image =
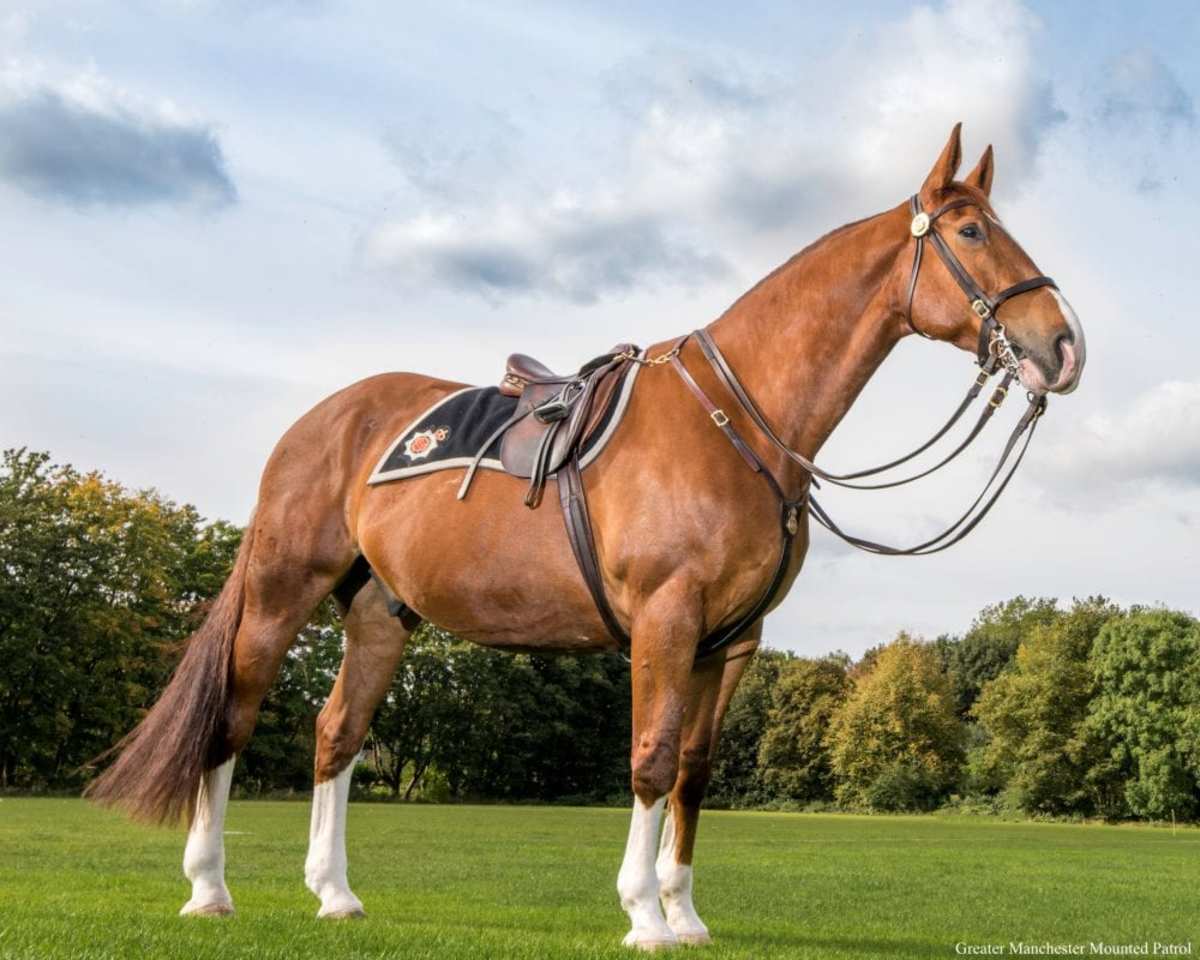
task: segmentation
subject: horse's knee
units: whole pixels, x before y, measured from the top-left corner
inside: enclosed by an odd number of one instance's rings
[[[678,747],[664,738],[644,738],[635,749],[632,761],[632,785],[634,793],[648,805],[671,791],[677,775],[679,760]]]
[[[343,714],[334,713],[326,709],[319,714],[316,723],[316,742],[315,779],[319,782],[333,779],[354,761],[362,746],[366,731]]]

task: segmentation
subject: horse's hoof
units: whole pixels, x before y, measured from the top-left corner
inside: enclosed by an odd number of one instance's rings
[[[351,908],[349,909],[318,913],[318,918],[325,920],[342,920],[365,919],[366,915],[362,908]]]
[[[366,914],[361,903],[352,897],[348,899],[336,900],[327,906],[322,906],[318,913],[318,919],[329,920],[348,920],[365,918]]]
[[[678,943],[689,946],[702,946],[711,944],[712,940],[710,934],[706,931],[700,931],[698,932],[692,932],[678,933],[677,936]]]
[[[666,935],[652,931],[643,931],[631,930],[622,941],[624,946],[647,952],[655,952],[661,950],[673,949],[679,945],[680,941],[674,934]]]
[[[217,917],[230,916],[234,914],[234,907],[232,902],[227,900],[218,900],[202,903],[198,903],[194,901],[189,901],[180,909],[180,916],[201,917]]]

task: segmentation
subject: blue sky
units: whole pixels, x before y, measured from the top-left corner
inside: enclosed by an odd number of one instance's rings
[[[1009,225],[1078,310],[1089,337],[1089,369],[1077,394],[1057,400],[1021,475],[981,530],[946,556],[910,561],[847,554],[817,530],[808,568],[766,629],[770,643],[809,652],[863,649],[903,628],[927,635],[964,629],[979,606],[1021,592],[1064,597],[1102,591],[1118,600],[1195,608],[1200,526],[1200,329],[1187,287],[1200,255],[1196,229],[1200,11],[1194,4],[855,3],[410,5],[230,0],[95,2],[9,4],[0,15],[0,444],[33,446],[241,522],[250,512],[262,463],[279,434],[310,405],[346,383],[385,369],[414,369],[472,382],[493,382],[507,351],[542,342],[549,323],[562,331],[544,358],[566,368],[622,339],[648,343],[707,322],[760,276],[829,228],[894,205],[917,187],[955,121],[962,119],[969,164],[990,141],[998,151],[994,201]],[[924,437],[958,397],[971,371],[964,355],[942,345],[905,341],[822,452],[828,466],[856,466]],[[829,496],[827,506],[866,535],[916,539],[968,498],[985,467],[986,449],[954,475],[899,494]]]

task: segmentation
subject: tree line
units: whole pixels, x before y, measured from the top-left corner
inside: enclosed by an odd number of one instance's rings
[[[815,658],[764,648],[751,660],[728,712],[708,799],[715,806],[898,811],[951,807],[1028,815],[1190,820],[1200,818],[1200,624],[1186,613],[1158,608],[1122,608],[1098,596],[1061,606],[1053,600],[1017,598],[983,609],[965,633],[928,641],[902,634],[854,659],[841,653]],[[242,531],[226,521],[210,522],[152,490],[133,491],[100,474],[53,463],[46,453],[6,450],[0,471],[0,790],[77,791],[96,772],[91,762],[133,726],[155,698],[231,567]],[[427,624],[417,631],[375,719],[354,779],[359,795],[426,800],[626,802],[629,788],[629,666],[618,656],[551,657],[505,654],[478,648]],[[335,609],[327,602],[298,638],[262,708],[255,736],[239,760],[236,788],[245,795],[277,795],[310,790],[315,717],[333,685],[344,639]]]

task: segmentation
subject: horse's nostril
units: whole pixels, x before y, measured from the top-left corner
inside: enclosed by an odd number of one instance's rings
[[[1066,358],[1066,350],[1063,348],[1068,345],[1073,345],[1075,340],[1073,332],[1068,331],[1059,335],[1054,342],[1054,353],[1060,364],[1064,362]]]

